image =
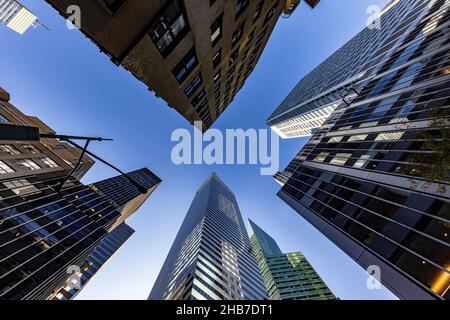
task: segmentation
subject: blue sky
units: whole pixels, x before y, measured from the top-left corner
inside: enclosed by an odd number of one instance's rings
[[[212,171],[216,171],[221,178],[236,194],[244,219],[250,218],[267,231],[285,252],[302,251],[336,295],[342,299],[395,299],[388,290],[370,290],[366,288],[367,273],[276,196],[279,187],[270,176],[260,176],[258,166],[174,166],[169,155],[174,144],[170,141],[171,133],[178,128],[192,129],[181,116],[147,91],[146,87],[124,70],[115,66],[87,39],[78,31],[66,29],[65,21],[45,1],[23,0],[23,4],[29,7],[51,31],[37,29],[20,36],[1,25],[0,37],[3,48],[0,62],[1,86],[11,93],[13,103],[26,113],[37,116],[59,133],[98,136],[114,138],[114,142],[93,143],[90,149],[126,171],[147,166],[164,181],[143,207],[127,221],[136,231],[134,235],[79,295],[77,299],[145,299],[150,291],[197,189]],[[265,120],[302,77],[330,55],[364,27],[368,17],[366,10],[369,5],[385,6],[388,0],[323,0],[314,11],[302,4],[290,19],[280,19],[257,67],[233,102],[214,125],[217,129],[236,128],[266,128]],[[305,143],[305,139],[280,140],[281,168],[285,166]],[[82,182],[89,183],[115,175],[110,169],[97,163]]]

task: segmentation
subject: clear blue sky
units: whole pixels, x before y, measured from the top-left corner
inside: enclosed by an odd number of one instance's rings
[[[179,128],[189,128],[189,123],[162,101],[148,92],[145,87],[123,69],[115,66],[87,39],[78,31],[67,30],[64,19],[43,1],[22,0],[52,30],[37,29],[20,36],[1,25],[0,38],[3,47],[0,61],[1,85],[11,93],[13,103],[27,113],[39,117],[59,133],[98,136],[114,138],[114,142],[93,143],[92,150],[128,172],[146,166],[162,178],[163,182],[145,205],[127,222],[137,231],[134,235],[79,295],[78,299],[145,299],[148,295],[197,189],[213,170],[235,193],[245,219],[250,218],[267,231],[285,252],[302,251],[336,295],[343,299],[394,299],[393,295],[385,289],[371,291],[366,288],[367,273],[276,196],[279,187],[270,176],[259,176],[259,166],[174,166],[170,160],[172,130]],[[367,19],[366,8],[374,4],[384,6],[388,0],[323,0],[313,12],[304,3],[291,18],[280,20],[254,72],[234,101],[215,124],[217,129],[236,128],[266,128],[265,120],[302,77],[347,41],[364,27]],[[285,166],[305,143],[305,139],[281,140],[281,166]],[[116,174],[98,163],[85,178],[84,183],[90,183]]]

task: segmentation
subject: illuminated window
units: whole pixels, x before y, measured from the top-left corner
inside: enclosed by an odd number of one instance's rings
[[[39,158],[39,159],[46,167],[50,168],[54,168],[59,167],[53,160],[48,157],[42,157],[44,158]]]
[[[41,169],[42,168],[35,163],[35,162],[30,159],[22,159],[18,161],[17,160],[17,164],[25,168],[27,168],[32,171]]]
[[[379,141],[394,140],[400,140],[404,134],[406,132],[402,131],[398,131],[396,132],[382,133],[378,135],[375,139],[375,141]]]
[[[344,165],[348,160],[351,156],[351,154],[349,153],[337,153],[334,158],[330,161],[331,164],[340,165]]]
[[[26,180],[24,179],[19,179],[21,180],[16,180],[12,181],[4,182],[3,183],[6,187],[15,193],[15,194],[20,195],[32,193],[41,192],[36,187]]]
[[[13,173],[16,172],[5,163],[2,161],[0,161],[0,174],[6,174]]]
[[[11,155],[16,155],[21,153],[13,146],[11,145],[0,145],[0,151],[6,153],[10,154]]]
[[[332,137],[329,141],[329,143],[336,143],[340,142],[343,138],[343,136],[340,136],[336,137]]]
[[[321,152],[320,154],[315,157],[313,161],[318,162],[324,162],[324,160],[328,157],[330,153],[328,152]]]
[[[211,38],[212,46],[214,46],[222,37],[222,22],[223,14],[221,14],[214,22],[211,26]]]
[[[353,166],[353,167],[358,168],[363,168],[367,162],[368,162],[371,157],[370,155],[366,154],[364,155],[362,155],[358,161],[357,160]]]
[[[22,145],[22,148],[27,151],[34,154],[39,153],[40,153],[40,150],[38,149],[33,145]]]
[[[354,135],[356,136],[351,136],[348,140],[348,142],[359,141],[364,141],[367,137],[369,135]]]

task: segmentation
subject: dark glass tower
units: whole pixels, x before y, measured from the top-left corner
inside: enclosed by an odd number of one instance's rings
[[[123,223],[109,233],[92,252],[77,271],[72,283],[71,281],[55,295],[54,300],[71,300],[85,287],[88,282],[108,261],[120,248],[134,233],[134,230],[125,223]]]
[[[267,288],[267,293],[270,300],[336,300],[334,295],[314,269],[300,252],[288,253],[283,253],[274,239],[254,223],[250,221],[251,228],[253,231],[251,238],[251,243],[259,265],[261,273]]]
[[[150,294],[148,299],[157,300],[259,300],[266,298],[264,283],[260,275],[256,260],[252,252],[250,242],[234,195],[230,189],[220,180],[216,174],[212,174],[197,192],[194,199]]]
[[[381,29],[365,30],[368,39],[379,39],[378,49],[363,68],[364,76],[352,84],[348,91],[352,95],[343,98],[341,104],[312,137],[310,141],[291,164],[288,175],[283,176],[285,184],[279,193],[280,197],[364,268],[375,265],[381,269],[381,282],[401,299],[449,299],[450,273],[450,248],[449,239],[450,227],[449,152],[450,54],[450,35],[448,25],[450,18],[450,1],[401,0],[392,1],[382,16]],[[386,28],[390,21],[397,21],[394,28]],[[338,56],[334,64],[341,63]],[[380,37],[369,36],[372,32]]]

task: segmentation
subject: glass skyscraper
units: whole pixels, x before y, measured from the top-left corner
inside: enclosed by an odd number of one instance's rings
[[[9,28],[20,34],[24,33],[31,27],[36,24],[38,20],[36,16],[23,6],[22,4],[15,0],[0,0],[0,24],[4,24]]]
[[[450,246],[449,242],[450,224],[449,154],[450,50],[450,35],[448,28],[450,17],[450,0],[395,0],[382,12],[380,29],[366,29],[351,42],[363,37],[362,46],[374,47],[371,42],[377,41],[376,50],[367,61],[360,60],[358,50],[366,50],[357,46],[346,52],[346,57],[333,56],[333,66],[320,66],[322,72],[355,60],[355,68],[365,74],[340,92],[341,102],[290,165],[287,171],[277,177],[284,186],[278,195],[307,220],[364,268],[375,266],[379,268],[381,282],[401,299],[450,299]],[[313,95],[324,98],[331,90],[324,87],[322,91]],[[352,55],[355,49],[355,59],[346,59]]]
[[[151,292],[149,296],[150,300],[261,300],[266,298],[265,287],[259,271],[241,215],[237,202],[233,193],[219,178],[216,174],[212,174],[198,190]]]
[[[334,295],[314,269],[309,263],[302,253],[298,252],[290,253],[283,253],[274,239],[253,222],[250,220],[251,229],[253,230],[253,234],[250,239],[255,254],[265,283],[267,288],[267,295],[270,300],[336,300]]]

